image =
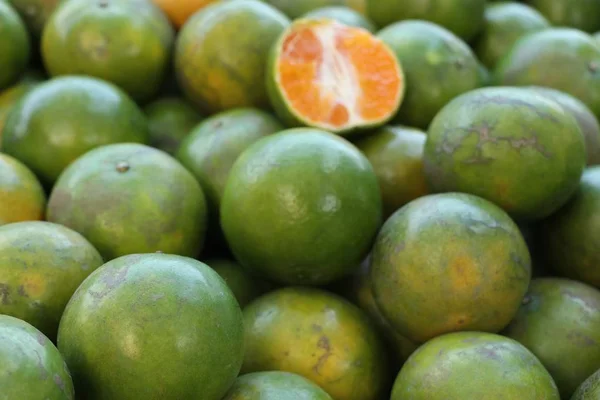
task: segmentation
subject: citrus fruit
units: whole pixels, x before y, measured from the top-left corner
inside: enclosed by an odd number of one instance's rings
[[[173,29],[165,15],[148,0],[71,0],[63,2],[50,17],[43,32],[41,48],[44,64],[51,76],[80,74],[97,77],[115,84],[123,89],[137,101],[146,101],[155,95],[163,80],[169,63],[174,39]]]
[[[3,55],[0,58],[0,90],[4,89],[14,83],[25,68],[30,58],[30,40],[24,23],[17,12],[7,2],[0,2],[0,53]]]
[[[414,342],[421,343],[441,334],[457,331],[475,331],[498,332],[508,324],[516,312],[526,292],[531,276],[531,261],[527,246],[517,226],[504,211],[492,203],[473,195],[458,193],[428,195],[413,201],[395,213],[386,222],[377,237],[372,254],[371,278],[374,297],[384,316],[395,330]]]
[[[380,40],[364,29],[348,26],[331,19],[301,19],[294,22],[280,37],[271,50],[266,81],[270,100],[278,116],[289,126],[309,126],[339,133],[348,133],[354,130],[382,125],[392,118],[401,104],[404,93],[404,77],[402,68],[392,51]]]
[[[482,32],[476,41],[474,48],[480,60],[489,68],[493,68],[504,55],[508,53],[514,44],[522,37],[528,34],[546,29],[550,27],[549,22],[536,10],[528,5],[515,2],[502,2],[487,4],[485,11],[485,24]]]
[[[44,27],[49,17],[60,3],[66,0],[7,0],[18,12],[25,23],[29,31],[35,38],[39,38],[41,35]]]
[[[241,311],[233,295],[219,275],[201,262],[185,257],[162,254],[128,255],[112,261],[99,268],[82,283],[68,304],[60,323],[58,338],[58,346],[72,374],[78,393],[87,393],[90,400],[132,400],[136,399],[157,400],[221,400],[237,376],[243,360],[243,323]]]
[[[24,96],[29,91],[39,83],[41,82],[42,78],[36,74],[29,73],[24,75],[17,83],[1,92],[0,90],[0,145],[1,147],[2,136],[2,132],[9,113],[20,98]]]
[[[237,262],[226,259],[212,259],[205,262],[223,278],[234,295],[242,308],[250,302],[265,292],[268,287],[267,283],[251,275],[240,266]]]
[[[106,260],[133,253],[149,253],[159,251],[187,256],[197,256],[203,244],[207,216],[204,194],[193,176],[178,162],[166,153],[141,144],[117,144],[100,147],[85,154],[68,167],[54,186],[48,203],[47,220],[64,225],[80,233],[94,245]]]
[[[333,400],[330,396],[318,386],[310,381],[296,374],[278,371],[269,371],[252,373],[240,376],[235,382],[223,400]]]
[[[245,150],[232,167],[221,202],[221,225],[233,253],[243,266],[254,272],[277,282],[292,284],[325,284],[343,276],[356,268],[367,253],[381,221],[381,200],[376,176],[367,159],[354,147],[342,138],[322,131],[303,128],[286,131],[261,139]]]
[[[494,73],[496,83],[500,85],[515,86],[527,86],[532,85],[549,87],[566,92],[576,97],[583,102],[594,112],[596,116],[600,116],[600,48],[592,36],[578,30],[567,28],[553,28],[530,34],[518,41],[499,63]]]
[[[302,18],[330,18],[349,26],[363,28],[371,32],[376,32],[377,28],[375,26],[366,16],[351,8],[344,6],[327,6],[329,7],[318,8],[306,13]]]
[[[591,110],[581,101],[573,96],[561,91],[544,87],[530,87],[542,95],[547,96],[561,105],[565,110],[573,115],[577,121],[581,130],[585,137],[587,157],[587,165],[593,165],[600,164],[600,125],[597,118]]]
[[[422,400],[475,399],[498,400],[509,399],[530,400],[561,400],[556,385],[548,372],[534,355],[516,341],[495,334],[475,332],[460,332],[440,336],[423,345],[412,355],[399,374],[394,385],[391,400]]]
[[[478,195],[496,203],[515,218],[524,221],[538,220],[548,216],[566,203],[576,189],[586,162],[586,153],[584,137],[574,117],[550,98],[528,89],[507,87],[495,87],[476,90],[457,97],[441,110],[430,126],[424,154],[425,173],[432,190],[436,192],[458,191]]]
[[[402,1],[394,0],[366,0],[367,8],[367,15],[381,28],[402,20],[425,20],[443,26],[465,40],[471,40],[480,32],[484,24],[484,11],[487,0],[430,0],[426,2],[419,0],[406,0]]]
[[[445,28],[426,21],[404,21],[392,25],[380,31],[377,36],[392,49],[400,61],[406,76],[406,95],[396,119],[400,123],[425,129],[440,109],[456,96],[480,86],[481,82],[479,64],[475,56],[466,43]]]
[[[28,322],[44,333],[49,338],[56,339],[59,322],[66,304],[81,282],[94,270],[104,263],[97,250],[80,234],[60,225],[39,221],[8,224],[0,227],[0,290],[2,294],[0,304],[0,314],[10,315]]]
[[[43,188],[37,178],[27,167],[17,160],[5,154],[0,153],[0,226],[16,222],[43,219],[46,205],[46,195]]]
[[[527,294],[519,311],[503,334],[518,341],[534,353],[541,361],[553,377],[560,391],[562,398],[568,399],[582,382],[600,367],[600,291],[583,283],[557,278],[538,278],[533,280]]]
[[[269,49],[289,23],[285,15],[268,5],[256,0],[248,0],[241,2],[223,2],[208,6],[193,16],[180,32],[177,41],[175,55],[175,70],[182,89],[189,99],[206,111],[212,113],[239,107],[268,107],[268,99],[265,84],[265,76]]]
[[[168,153],[173,154],[177,151],[181,142],[200,121],[202,117],[188,102],[180,98],[170,97],[157,100],[146,106],[144,110],[148,118],[149,126],[149,144]]]
[[[340,297],[322,290],[309,288],[285,288],[268,293],[249,304],[243,311],[244,317],[246,351],[242,369],[243,373],[277,370],[299,374],[319,385],[334,399],[355,400],[370,400],[379,399],[385,389],[387,377],[384,348],[376,332],[365,315],[355,306]]]
[[[529,3],[538,10],[555,26],[561,26],[572,27],[584,31],[592,33],[600,30],[600,2],[592,0],[571,0],[565,3],[561,0],[528,0]]]
[[[17,158],[25,164],[46,184],[52,184],[66,167],[78,157],[88,151],[102,145],[121,142],[146,142],[148,138],[148,130],[147,121],[142,111],[125,93],[111,84],[94,78],[70,76],[52,79],[37,86],[28,92],[14,108],[8,117],[2,136],[2,151]]]
[[[600,252],[598,251],[600,242],[600,221],[598,217],[600,213],[600,165],[588,169],[584,172],[579,188],[572,200],[555,214],[543,221],[539,233],[544,250],[545,260],[555,270],[568,277],[582,281],[600,288]]]
[[[296,19],[311,11],[325,7],[336,6],[344,6],[364,14],[365,8],[365,0],[261,0],[268,3],[282,11],[291,19]]]
[[[371,163],[378,178],[384,209],[384,214],[388,216],[407,203],[428,193],[428,189],[423,168],[423,152],[427,135],[418,129],[402,126],[389,126],[376,131],[365,138],[355,143]]]
[[[2,363],[0,370],[0,385],[3,399],[33,399],[56,400],[74,400],[73,382],[63,358],[51,341],[38,330],[26,322],[10,316],[0,314],[0,359]]]
[[[571,400],[594,400],[600,398],[600,369],[583,382],[577,390],[572,397]]]
[[[174,25],[178,28],[181,28],[188,19],[196,12],[210,4],[220,0],[180,0],[176,1],[170,0],[153,0],[166,14]]]

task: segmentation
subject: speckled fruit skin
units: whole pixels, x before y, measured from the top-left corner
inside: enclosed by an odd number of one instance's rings
[[[55,340],[60,319],[67,303],[77,288],[85,278],[104,262],[97,250],[80,234],[60,225],[39,221],[8,224],[0,227],[0,314],[10,315],[28,322],[44,333],[49,338]]]
[[[205,262],[222,277],[236,298],[242,309],[250,302],[261,295],[269,289],[270,285],[264,281],[251,275],[240,265],[237,262],[225,259],[210,259]]]
[[[393,24],[379,31],[377,36],[394,51],[402,66],[406,79],[406,94],[394,121],[410,126],[426,129],[439,110],[455,97],[470,90],[478,88],[481,82],[479,64],[474,54],[467,44],[447,29],[427,21],[417,21],[411,20]]]
[[[543,222],[539,231],[541,241],[547,263],[552,266],[554,270],[570,278],[585,282],[596,287],[600,288],[600,221],[598,217],[600,213],[600,166],[595,166],[587,169],[584,173],[578,190],[571,201],[564,207]]]
[[[51,341],[38,330],[26,322],[10,316],[0,314],[0,358],[2,362],[0,366],[0,386],[2,390],[0,396],[2,400],[24,399],[65,400],[74,400],[74,392],[73,383],[67,367],[60,353]]]
[[[14,8],[8,2],[0,2],[0,51],[2,55],[0,58],[0,90],[4,89],[14,83],[25,69],[30,59],[30,40],[24,22]]]
[[[53,79],[39,85],[27,93],[13,109],[8,117],[2,136],[1,151],[13,156],[25,164],[47,185],[53,184],[64,169],[77,158],[93,148],[112,143],[126,142],[145,143],[148,139],[148,124],[145,116],[139,107],[123,92],[112,84],[93,78],[78,76],[70,76]]]
[[[289,24],[287,17],[275,8],[256,0],[248,0],[241,2],[225,2],[209,5],[191,17],[180,32],[177,41],[175,55],[175,68],[178,80],[186,96],[204,110],[211,113],[239,107],[255,107],[266,108],[269,104],[265,84],[265,77],[268,52],[277,38]]]
[[[14,158],[0,152],[0,226],[11,223],[23,221],[36,220],[41,220],[44,218],[46,203],[46,195],[42,186],[35,175],[23,164]]]
[[[596,116],[600,118],[600,48],[592,36],[578,30],[567,28],[552,28],[528,35],[517,42],[498,64],[494,72],[496,85],[515,86],[528,86],[532,85],[548,87],[567,92],[582,101],[594,112]],[[548,69],[549,64],[554,67]]]
[[[204,195],[200,186],[191,174],[178,162],[166,153],[144,145],[125,143],[100,147],[87,153],[67,168],[54,187],[50,196],[46,220],[64,225],[82,234],[97,248],[106,261],[128,254],[161,252],[189,256],[197,256],[203,245],[207,222],[207,213]]]
[[[358,27],[365,29],[373,33],[377,32],[377,29],[374,24],[366,16],[355,10],[346,6],[329,6],[315,9],[303,15],[302,18],[330,18],[349,26]]]
[[[582,0],[571,0],[567,3],[564,3],[560,0],[527,0],[530,5],[538,10],[555,26],[566,26],[575,28],[586,32],[593,33],[600,30],[600,3],[596,1]]]
[[[493,87],[475,90],[458,97],[449,103],[436,117],[430,126],[424,154],[425,172],[431,188],[434,192],[465,192],[483,197],[500,206],[514,218],[524,221],[538,220],[547,217],[567,202],[577,187],[586,162],[585,140],[575,118],[550,98],[524,88]]]
[[[338,136],[319,130],[301,128],[284,131],[259,140],[243,152],[231,169],[221,203],[221,225],[233,253],[244,267],[273,281],[290,284],[326,284],[352,271],[367,254],[382,218],[382,203],[376,176],[368,160],[351,144]]]
[[[562,398],[568,399],[581,383],[600,367],[600,291],[583,283],[559,278],[539,278],[533,280],[521,307],[514,319],[505,331],[505,335],[518,341],[534,353],[544,365],[553,377],[560,391]]]
[[[322,290],[309,288],[285,288],[274,291],[255,300],[244,309],[244,317],[246,352],[242,369],[244,373],[260,371],[280,370],[299,374],[319,385],[334,399],[355,400],[379,400],[386,388],[388,368],[383,345],[367,317],[355,306],[340,297]]]
[[[531,400],[561,400],[556,385],[548,372],[534,355],[516,341],[495,334],[476,332],[460,332],[443,335],[432,340],[420,347],[409,359],[399,374],[394,385],[391,400],[426,400],[471,399],[502,400],[508,399]]]
[[[97,270],[84,281],[68,304],[60,324],[58,339],[58,346],[71,371],[78,393],[87,394],[87,400],[181,400],[220,400],[237,377],[243,358],[243,324],[241,311],[233,295],[219,275],[201,262],[185,257],[162,254],[128,255],[109,262]]]
[[[384,225],[376,239],[372,255],[371,277],[374,297],[382,312],[394,329],[414,342],[421,343],[441,334],[457,331],[473,331],[498,332],[508,324],[518,310],[531,278],[531,260],[526,244],[517,226],[504,211],[484,199],[461,193],[449,193],[428,196],[415,200],[396,212]]]
[[[366,0],[261,0],[270,4],[285,13],[290,19],[296,19],[311,11],[325,7],[336,6],[341,6],[348,7],[362,14],[365,12],[365,5]]]
[[[597,372],[592,375],[582,383],[576,391],[571,398],[571,400],[597,400],[600,396],[600,368]]]
[[[275,371],[260,372],[243,375],[238,378],[223,400],[333,400],[325,391],[315,384],[299,375],[287,372]]]

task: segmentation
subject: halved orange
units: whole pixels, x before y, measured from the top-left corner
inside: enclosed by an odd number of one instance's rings
[[[396,114],[404,97],[405,83],[401,65],[393,52],[381,41],[365,29],[347,26],[331,19],[301,19],[296,21],[282,34],[272,51],[266,80],[270,100],[278,116],[290,126],[310,126],[341,134],[364,128],[383,125]]]

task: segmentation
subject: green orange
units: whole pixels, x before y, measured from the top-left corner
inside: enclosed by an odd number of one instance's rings
[[[332,400],[332,398],[321,388],[307,379],[299,375],[287,372],[274,371],[252,373],[240,376],[235,382],[223,400]]]
[[[313,10],[334,6],[342,6],[350,8],[362,14],[365,12],[365,0],[261,0],[270,4],[285,13],[290,19],[296,19]]]
[[[567,3],[560,0],[528,0],[529,3],[543,14],[550,22],[553,26],[561,26],[572,27],[586,32],[593,33],[600,30],[600,3],[596,1],[582,0],[571,0]]]
[[[210,259],[205,262],[208,265],[221,276],[236,298],[241,308],[243,308],[250,302],[268,290],[269,285],[264,281],[251,275],[240,266],[237,262],[226,259]]]
[[[25,73],[25,74],[19,81],[12,86],[0,92],[0,146],[2,141],[2,132],[8,115],[19,99],[39,83],[42,81],[42,77],[34,72]]]
[[[0,53],[3,55],[0,58],[0,90],[4,89],[13,84],[24,70],[30,58],[30,40],[25,25],[23,21],[15,9],[8,2],[0,2]]]
[[[36,220],[41,220],[44,218],[46,203],[46,195],[42,186],[35,175],[23,164],[14,158],[0,152],[0,226],[6,224],[23,221]]]
[[[221,400],[238,375],[243,359],[243,323],[241,311],[233,295],[219,275],[201,262],[185,257],[161,254],[145,254],[122,257],[102,266],[86,279],[78,289],[69,303],[61,320],[58,337],[58,347],[71,371],[77,392],[84,394],[88,400],[179,400],[184,399]]]
[[[592,375],[582,383],[572,397],[571,400],[594,400],[600,397],[600,368],[597,372]]]
[[[346,6],[328,6],[315,9],[303,15],[303,18],[328,18],[336,20],[346,25],[363,28],[371,32],[376,32],[377,29],[373,23],[365,15],[360,13],[360,12]]]
[[[19,12],[30,32],[37,38],[41,36],[44,27],[50,16],[56,8],[63,0],[7,0]]]

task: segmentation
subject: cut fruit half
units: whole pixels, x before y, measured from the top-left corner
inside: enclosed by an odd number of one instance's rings
[[[310,126],[341,134],[364,128],[371,128],[385,124],[396,114],[403,98],[405,86],[402,68],[394,53],[381,41],[365,29],[347,26],[331,19],[300,19],[293,23],[282,35],[272,51],[267,77],[267,85],[271,102],[278,116],[290,126]]]

